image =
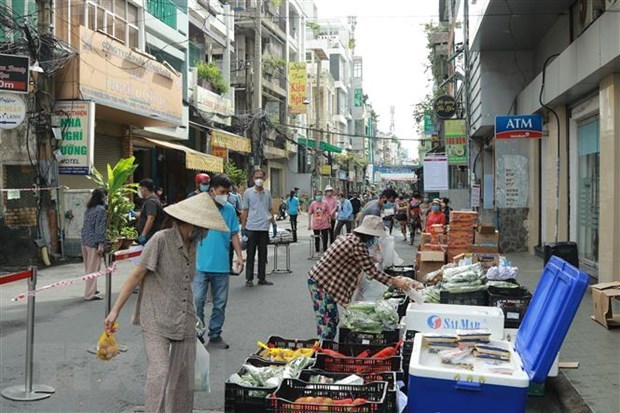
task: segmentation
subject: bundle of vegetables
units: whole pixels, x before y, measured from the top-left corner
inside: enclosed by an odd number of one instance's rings
[[[429,303],[440,303],[440,289],[437,285],[434,285],[426,287],[420,291],[424,299],[424,302]]]
[[[354,356],[356,358],[362,358],[383,359],[395,356],[397,355],[399,350],[403,343],[403,340],[400,341],[394,345],[388,346],[377,352],[371,355],[371,351],[366,350]],[[334,350],[317,347],[316,350],[321,353],[334,357],[350,357],[346,355]]]
[[[384,330],[393,330],[398,328],[399,318],[397,310],[392,304],[385,300],[379,300],[375,303],[369,302],[357,302],[352,304],[347,308],[345,321],[343,325],[355,332],[360,332],[379,333]]]
[[[505,288],[521,288],[521,287],[518,283],[509,281],[488,280],[486,284],[490,287]]]
[[[453,293],[463,293],[487,290],[486,279],[483,268],[480,262],[472,265],[461,266],[444,270],[441,289]]]
[[[299,357],[312,357],[314,353],[313,348],[286,349],[287,348],[270,347],[260,341],[257,343],[263,350],[259,355],[259,356],[270,361],[280,361],[289,362]]]
[[[275,366],[257,367],[248,363],[243,365],[242,371],[246,372],[242,374],[234,374],[230,377],[229,382],[237,384],[246,387],[274,388],[279,386],[282,381],[286,378],[297,378],[302,370],[311,364],[313,360],[308,357],[302,356],[294,359],[282,366]]]

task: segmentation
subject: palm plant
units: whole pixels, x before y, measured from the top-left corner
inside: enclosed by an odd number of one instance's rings
[[[126,158],[120,159],[113,169],[108,163],[107,168],[107,179],[93,166],[93,174],[87,177],[95,182],[97,186],[106,190],[108,199],[107,218],[107,227],[106,236],[109,249],[118,249],[118,241],[128,234],[129,212],[133,210],[135,206],[132,200],[132,195],[137,193],[138,184],[127,182],[139,165],[134,163],[135,159],[133,156]]]

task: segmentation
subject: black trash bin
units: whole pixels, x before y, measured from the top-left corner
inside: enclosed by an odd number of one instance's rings
[[[544,265],[546,265],[549,260],[552,256],[556,256],[563,259],[570,264],[579,269],[579,260],[577,244],[578,243],[572,242],[565,241],[567,242],[561,242],[545,244],[543,249],[544,255]]]

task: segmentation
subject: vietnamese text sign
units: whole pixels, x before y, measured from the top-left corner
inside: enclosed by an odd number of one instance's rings
[[[26,116],[26,105],[21,96],[12,93],[0,92],[0,129],[8,130],[16,128],[22,124]]]
[[[228,158],[228,149],[227,149],[223,147],[212,145],[211,150],[211,155],[215,156],[219,158],[226,159]]]
[[[291,62],[289,65],[289,107],[290,105],[289,114],[305,114],[308,106],[304,103],[307,98],[306,93],[307,73],[306,62]]]
[[[468,148],[469,144],[466,135],[465,119],[444,120],[446,147],[446,151],[448,158],[448,164],[466,164],[469,159]]]
[[[446,155],[427,155],[424,159],[423,163],[424,179],[424,192],[433,192],[442,190],[446,190],[449,188],[448,177],[448,160]]]
[[[221,96],[198,85],[195,85],[194,94],[194,99],[197,109],[213,115],[213,121],[229,126],[231,125],[231,116],[233,113],[231,100]]]
[[[320,171],[321,173],[321,175],[330,176],[332,173],[332,169],[331,165],[321,165]]]
[[[363,90],[360,88],[358,88],[354,90],[354,106],[357,107],[362,107],[363,105]]]
[[[52,123],[55,127],[60,127],[62,138],[59,149],[62,156],[59,162],[59,173],[73,175],[86,175],[90,174],[94,159],[94,139],[95,117],[95,106],[94,102],[82,101],[57,101],[54,107]]]
[[[247,153],[251,153],[251,143],[250,139],[235,135],[231,133],[223,131],[211,129],[211,135],[212,145],[222,147],[236,152]]]
[[[29,85],[29,57],[27,56],[0,54],[0,91],[9,91],[15,93],[28,93]]]
[[[495,122],[495,133],[496,139],[532,138],[541,138],[543,128],[542,117],[539,115],[521,115],[517,116],[497,116]]]
[[[433,104],[433,108],[435,113],[437,117],[444,119],[448,119],[455,115],[456,111],[456,101],[453,96],[444,95],[437,98]]]
[[[432,135],[437,133],[435,126],[434,126],[431,114],[426,114],[424,117],[424,134],[428,137],[432,136]]]
[[[471,185],[471,207],[474,208],[480,207],[480,202],[481,188],[479,184],[475,184]]]
[[[528,204],[529,183],[528,162],[528,158],[520,155],[503,155],[498,158],[497,165],[496,199],[498,208],[526,208]]]
[[[94,32],[83,26],[79,26],[80,34],[79,57],[80,55],[79,85],[82,96],[93,100],[97,103],[128,112],[176,125],[182,125],[182,77],[172,72],[161,63],[139,54],[101,33]]]

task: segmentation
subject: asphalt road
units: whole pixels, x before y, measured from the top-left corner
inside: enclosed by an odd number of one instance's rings
[[[55,387],[56,393],[46,400],[24,403],[0,399],[0,411],[4,413],[18,412],[128,412],[143,404],[143,390],[146,362],[139,328],[129,324],[136,297],[131,298],[120,317],[119,341],[129,347],[129,351],[108,362],[103,362],[85,350],[95,344],[102,329],[104,302],[85,302],[81,300],[81,284],[43,293],[38,297],[35,340],[35,382]],[[230,350],[211,350],[211,393],[196,393],[194,409],[205,411],[224,411],[224,384],[230,375],[238,370],[245,359],[257,349],[256,342],[274,335],[290,338],[315,338],[314,318],[306,285],[306,276],[314,261],[308,260],[309,240],[307,234],[301,234],[300,243],[291,245],[291,274],[275,274],[268,276],[275,286],[244,287],[244,277],[232,277],[223,337],[231,346]],[[25,357],[25,303],[11,303],[10,298],[23,291],[23,285],[10,284],[0,289],[0,334],[1,388],[23,382]],[[544,398],[531,398],[527,411],[551,413],[564,411],[555,392],[549,390]],[[45,270],[39,284],[81,274],[81,263]],[[114,275],[113,291],[115,296],[122,282],[134,265],[130,262],[123,262]],[[397,251],[409,264],[413,259],[412,248],[397,235]],[[271,248],[268,269],[272,267]],[[284,265],[283,255],[279,265]]]

